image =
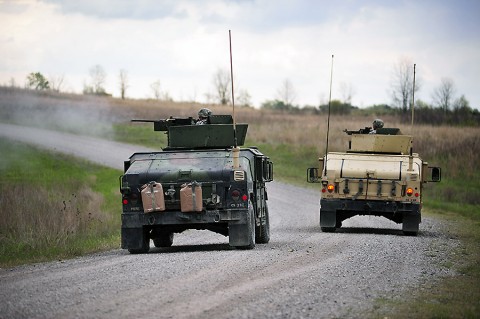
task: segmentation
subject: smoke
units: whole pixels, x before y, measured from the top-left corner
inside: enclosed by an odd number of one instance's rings
[[[101,137],[106,138],[111,138],[113,134],[113,124],[123,122],[132,117],[125,108],[115,109],[116,107],[108,97],[102,97],[75,95],[68,95],[49,92],[42,92],[11,88],[0,87],[0,118],[2,122],[62,131],[71,133]]]

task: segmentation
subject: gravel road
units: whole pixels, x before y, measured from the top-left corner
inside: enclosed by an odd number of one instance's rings
[[[459,242],[449,236],[447,225],[435,219],[423,218],[418,237],[401,236],[401,226],[383,218],[355,217],[344,222],[344,227],[336,233],[321,233],[319,225],[319,192],[276,182],[268,184],[271,231],[270,244],[256,246],[255,250],[235,250],[228,247],[228,238],[208,231],[188,231],[177,235],[171,248],[152,248],[149,254],[131,255],[126,251],[119,249],[69,260],[23,266],[0,270],[0,318],[131,318],[135,317],[178,318],[358,318],[360,313],[372,309],[376,298],[393,299],[404,296],[444,276],[452,275],[452,270],[445,266]],[[87,158],[94,162],[121,169],[124,161],[135,151],[147,151],[145,148],[86,137],[31,128],[0,124],[0,136],[40,145],[46,148]]]

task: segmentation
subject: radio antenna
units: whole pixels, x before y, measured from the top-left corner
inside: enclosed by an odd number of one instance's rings
[[[229,30],[229,34],[230,56],[230,60],[231,82],[231,92],[232,96],[233,118],[233,131],[234,143],[234,147],[232,150],[233,167],[234,169],[238,169],[240,168],[239,159],[240,148],[238,147],[236,131],[235,105],[234,100],[234,93],[233,72],[233,62],[232,53],[231,34],[231,30]]]
[[[327,128],[326,146],[325,155],[325,161],[324,165],[325,169],[325,173],[326,175],[327,167],[327,162],[329,139],[330,118],[331,108],[331,100],[332,90],[333,70],[333,65],[334,55],[332,54],[331,66],[330,85],[329,96],[328,109]]]
[[[415,88],[416,70],[416,64],[414,64],[413,73],[413,82],[412,97],[411,114],[411,132],[409,132],[413,135],[414,116],[415,98]]]
[[[234,90],[233,71],[233,65],[231,37],[231,30],[229,30],[229,37],[230,55],[230,59],[231,87],[232,102],[233,112],[233,120],[234,140],[234,146],[237,147],[236,125],[235,111],[234,94]]]

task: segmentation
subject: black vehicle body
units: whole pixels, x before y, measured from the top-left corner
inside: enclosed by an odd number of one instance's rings
[[[120,177],[120,190],[122,194],[123,205],[121,234],[123,247],[133,253],[148,252],[151,238],[156,247],[167,247],[173,245],[173,233],[180,233],[188,229],[209,230],[229,237],[229,246],[250,249],[257,243],[267,243],[270,239],[266,183],[273,179],[273,163],[255,147],[243,148],[233,146],[236,133],[240,132],[239,140],[243,145],[247,124],[233,124],[230,116],[211,116],[210,124],[195,126],[191,119],[174,119],[155,121],[155,130],[166,131],[169,135],[169,146],[158,152],[133,154],[125,164],[124,174]],[[141,193],[145,186],[154,183],[160,185],[165,207],[160,211],[147,212]],[[186,185],[191,185],[194,190],[201,190],[201,203],[198,211],[184,211],[182,207],[183,203],[180,194]]]

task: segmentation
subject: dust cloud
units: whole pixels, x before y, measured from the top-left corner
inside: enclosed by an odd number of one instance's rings
[[[113,124],[127,121],[132,117],[126,108],[117,109],[111,102],[110,98],[104,97],[59,94],[52,92],[45,92],[31,91],[13,88],[0,87],[0,121],[6,123],[37,127],[47,129],[61,131],[83,135],[87,135],[106,138],[110,138],[113,133]]]

